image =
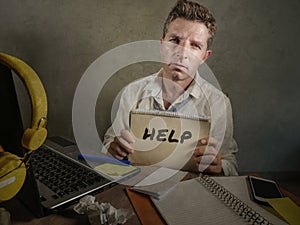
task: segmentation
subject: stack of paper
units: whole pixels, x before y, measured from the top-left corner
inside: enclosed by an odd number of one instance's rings
[[[138,192],[146,194],[157,199],[159,199],[162,197],[177,185],[184,177],[187,173],[187,172],[180,171],[162,167],[163,168],[159,168],[148,176],[138,183],[133,187],[131,189]]]

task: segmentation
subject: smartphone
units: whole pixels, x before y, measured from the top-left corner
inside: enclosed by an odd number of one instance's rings
[[[258,177],[252,176],[248,176],[248,180],[250,185],[250,187],[254,200],[262,203],[266,203],[266,198],[279,198],[283,197],[282,193],[281,193],[279,188],[275,181]]]

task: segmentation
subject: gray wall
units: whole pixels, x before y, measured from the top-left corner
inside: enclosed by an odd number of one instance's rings
[[[279,0],[230,0],[220,1],[204,0],[204,5],[208,6],[215,15],[219,28],[213,47],[214,53],[207,63],[215,74],[222,88],[230,97],[232,101],[235,131],[235,136],[239,146],[238,159],[241,171],[281,171],[300,170],[299,162],[300,156],[300,124],[298,116],[300,115],[300,92],[297,87],[300,81],[299,71],[299,40],[300,2],[296,0],[283,1]],[[0,0],[0,51],[20,57],[34,68],[43,82],[48,95],[49,107],[49,118],[48,127],[49,135],[61,135],[73,139],[72,122],[72,104],[74,92],[83,73],[95,59],[110,49],[129,42],[140,40],[159,39],[165,17],[175,1],[143,0],[70,0],[66,1],[52,0],[12,0],[8,1]],[[137,78],[156,71],[159,65],[151,63],[140,63],[122,69],[107,82],[98,99],[96,118],[98,132],[101,137],[109,124],[110,108],[114,97],[125,84]],[[24,99],[22,105],[26,124],[29,120],[30,109]],[[25,92],[19,83],[21,93]]]

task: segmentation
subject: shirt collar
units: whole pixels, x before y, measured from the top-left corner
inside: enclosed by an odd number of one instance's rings
[[[152,75],[152,78],[149,83],[145,86],[144,91],[144,97],[148,97],[153,96],[157,97],[162,96],[162,81],[160,77],[160,73],[162,72],[162,68],[160,71]]]
[[[192,83],[187,90],[191,96],[192,96],[198,99],[199,98],[200,98],[202,92],[201,89],[201,85],[202,85],[204,81],[200,76],[198,72],[197,70],[197,72],[194,79]]]
[[[162,68],[160,71],[154,74],[153,75],[153,79],[145,86],[144,91],[144,97],[151,97],[149,96],[155,97],[162,98],[162,82],[160,76],[161,71],[162,73]],[[188,88],[185,93],[187,93],[192,96],[198,99],[201,95],[201,89],[200,85],[202,84],[204,80],[202,79],[197,70],[197,72],[194,79],[191,84]]]

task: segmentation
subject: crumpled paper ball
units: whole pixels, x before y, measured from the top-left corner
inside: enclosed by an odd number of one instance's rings
[[[117,209],[113,207],[110,203],[100,203],[96,201],[95,202],[95,197],[90,195],[87,195],[80,199],[79,203],[73,207],[74,211],[78,213],[79,214],[87,214],[89,221],[91,225],[112,225],[123,224],[134,214],[129,212],[129,210],[125,209]]]

